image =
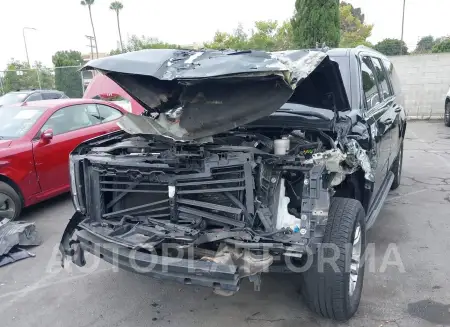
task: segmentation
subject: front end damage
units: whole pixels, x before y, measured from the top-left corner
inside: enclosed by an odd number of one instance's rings
[[[292,69],[298,73],[298,63],[279,60],[282,70],[270,60],[270,67],[277,67],[277,74],[245,73],[245,77],[227,74],[206,84],[204,76],[198,84],[192,76],[180,83],[187,89],[175,91],[176,97],[159,96],[166,104],[171,102],[175,112],[159,105],[147,117],[127,116],[119,124],[124,130],[85,142],[75,149],[70,158],[71,186],[74,205],[77,211],[67,226],[60,245],[63,263],[66,256],[71,256],[73,262],[81,266],[85,264],[85,250],[123,268],[158,278],[211,287],[221,294],[228,295],[238,290],[241,278],[248,277],[259,287],[261,273],[272,270],[285,272],[286,262],[300,264],[305,255],[313,253],[322,240],[327,222],[330,200],[351,175],[362,173],[368,190],[373,182],[373,164],[369,159],[369,152],[356,141],[361,135],[352,136],[350,122],[337,116],[340,103],[332,89],[324,87],[323,94],[333,93],[323,101],[333,110],[329,132],[309,127],[303,119],[303,128],[255,124],[248,124],[280,108],[311,74],[316,87],[321,75],[332,76],[321,71],[326,56],[314,54],[314,64],[305,75],[287,74]],[[116,79],[121,81],[132,80],[130,84],[138,90],[136,99],[143,99],[141,78],[119,72]],[[219,124],[216,115],[226,120],[226,127]],[[239,100],[232,98],[233,94],[223,90],[234,90]],[[264,96],[258,97],[256,90],[264,90]],[[239,107],[239,111],[227,110],[233,105]],[[293,88],[287,93],[286,84]],[[168,77],[166,71],[159,79]],[[309,62],[303,55],[301,62]],[[194,61],[191,55],[185,61]],[[305,96],[306,101],[311,102],[311,97]],[[258,114],[258,105],[264,111]],[[279,70],[284,71],[280,80]]]
[[[365,157],[358,152],[350,152],[354,142],[348,142],[346,153],[338,147],[329,150],[329,140],[317,132],[293,131],[283,137],[272,139],[279,129],[268,136],[255,131],[231,132],[216,136],[213,143],[196,145],[192,144],[165,143],[152,136],[134,136],[121,132],[116,135],[95,140],[71,156],[71,166],[74,201],[77,211],[65,231],[60,250],[78,265],[84,265],[83,249],[91,252],[114,264],[133,271],[143,270],[152,276],[212,287],[232,292],[238,289],[240,279],[249,276],[258,276],[261,272],[286,266],[286,260],[297,260],[307,253],[313,253],[323,237],[327,221],[329,204],[337,186],[349,175],[363,167]]]

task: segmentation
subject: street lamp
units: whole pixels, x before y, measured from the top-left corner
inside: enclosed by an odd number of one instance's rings
[[[31,68],[28,52],[26,40],[25,34],[25,30],[35,30],[36,32],[36,28],[30,27],[23,27],[23,36],[25,48],[26,56],[29,68]]]
[[[404,39],[404,31],[405,15],[405,10],[406,0],[404,0],[403,3],[403,9],[402,24],[401,40],[402,42]]]

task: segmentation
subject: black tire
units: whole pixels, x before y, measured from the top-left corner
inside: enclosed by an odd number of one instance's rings
[[[397,189],[400,185],[402,172],[403,158],[403,141],[402,141],[398,155],[393,164],[391,170],[394,174],[394,180],[391,186],[391,190],[393,190]]]
[[[328,219],[322,244],[335,244],[339,250],[339,254],[336,264],[338,268],[336,272],[330,264],[319,264],[319,256],[322,255],[326,258],[333,258],[334,250],[328,247],[320,250],[314,255],[311,268],[302,274],[302,292],[305,303],[312,311],[323,317],[339,321],[346,321],[353,317],[359,306],[363,286],[364,272],[364,264],[363,257],[366,246],[365,215],[364,209],[359,201],[347,198],[333,198],[331,202]],[[360,238],[361,242],[359,268],[355,269],[358,273],[358,277],[354,284],[353,292],[350,291],[350,265],[352,261],[352,245],[355,238],[355,232],[360,227]],[[324,267],[319,270],[320,266]]]
[[[445,107],[444,120],[445,126],[450,127],[450,101],[447,101]]]
[[[17,218],[20,214],[23,206],[21,199],[19,195],[11,186],[4,182],[0,182],[0,220],[7,218],[13,220]]]

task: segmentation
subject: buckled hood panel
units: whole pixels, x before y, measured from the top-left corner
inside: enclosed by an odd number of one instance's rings
[[[146,111],[143,116],[128,114],[118,122],[122,129],[132,134],[153,134],[162,135],[177,140],[192,140],[211,136],[244,125],[273,113],[288,101],[309,106],[334,110],[349,110],[349,104],[338,66],[324,52],[303,50],[268,53],[260,51],[238,51],[153,49],[122,54],[90,61],[83,69],[97,69],[112,79],[144,107]]]

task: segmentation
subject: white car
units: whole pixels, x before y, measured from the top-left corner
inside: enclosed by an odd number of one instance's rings
[[[445,105],[444,118],[444,122],[446,126],[450,127],[450,89],[446,96]]]

